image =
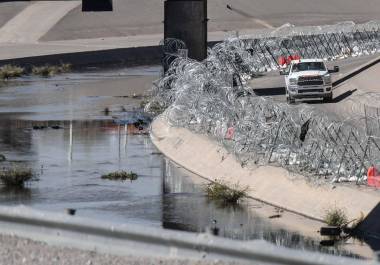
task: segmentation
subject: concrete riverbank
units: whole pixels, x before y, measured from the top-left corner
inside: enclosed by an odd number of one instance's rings
[[[365,187],[338,184],[314,185],[307,182],[305,177],[291,173],[282,168],[270,166],[263,166],[252,170],[243,168],[233,155],[225,150],[223,146],[207,136],[193,133],[187,129],[171,127],[162,117],[158,117],[152,125],[152,141],[160,151],[175,162],[192,172],[210,180],[222,180],[234,183],[238,182],[243,186],[249,186],[249,196],[254,198],[313,219],[323,220],[327,210],[336,207],[345,210],[350,220],[360,217],[361,213],[367,215],[377,204],[379,200],[379,194],[376,190]]]

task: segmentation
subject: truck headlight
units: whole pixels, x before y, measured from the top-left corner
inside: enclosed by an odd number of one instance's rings
[[[324,77],[323,75],[323,80],[325,85],[330,85],[332,83],[331,76],[329,75],[325,75]]]
[[[297,85],[297,80],[298,82],[297,78],[290,78],[289,80],[289,84],[292,85]]]

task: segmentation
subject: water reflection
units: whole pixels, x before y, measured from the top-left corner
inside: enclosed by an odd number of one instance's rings
[[[44,122],[0,120],[0,152],[9,159],[0,166],[14,163],[27,163],[38,175],[39,181],[31,183],[30,187],[22,190],[0,190],[0,204],[11,205],[25,204],[39,209],[62,212],[67,208],[77,209],[76,215],[120,223],[135,223],[165,228],[197,232],[204,232],[207,228],[218,227],[220,231],[220,236],[243,240],[262,239],[287,247],[320,251],[340,255],[356,256],[342,246],[322,247],[316,239],[306,237],[275,225],[257,211],[247,209],[261,209],[262,203],[250,201],[238,207],[224,207],[207,200],[202,191],[203,181],[166,160],[154,147],[148,135],[129,135],[127,127],[111,120],[81,121],[48,121]],[[135,181],[117,182],[100,179],[101,175],[116,170],[126,170],[136,172],[140,177]]]
[[[249,200],[239,206],[224,206],[209,200],[202,193],[203,183],[194,184],[194,180],[191,174],[179,169],[173,164],[167,161],[165,164],[166,168],[166,175],[164,179],[164,187],[163,203],[164,207],[163,214],[163,224],[164,228],[197,232],[203,232],[208,228],[218,227],[220,237],[221,236],[234,239],[247,240],[262,239],[273,243],[279,246],[283,246],[298,249],[303,249],[322,252],[337,255],[342,255],[359,258],[360,256],[345,250],[343,245],[336,245],[332,247],[325,247],[320,245],[320,241],[316,238],[305,237],[296,232],[286,230],[271,223],[268,218],[258,211],[248,209],[253,208],[260,209],[261,203]]]

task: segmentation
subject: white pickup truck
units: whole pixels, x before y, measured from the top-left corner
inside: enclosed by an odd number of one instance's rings
[[[292,61],[289,66],[288,71],[281,71],[280,74],[285,75],[286,91],[286,95],[288,103],[294,103],[296,98],[322,98],[326,101],[331,101],[333,97],[331,74],[339,71],[339,67],[335,65],[334,70],[328,70],[323,60],[321,59],[301,59]]]

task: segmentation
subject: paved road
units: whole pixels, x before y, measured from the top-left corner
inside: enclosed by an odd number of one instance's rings
[[[163,0],[114,0],[114,12],[93,12],[85,13],[81,12],[80,1],[37,1],[32,3],[18,2],[0,2],[0,31],[0,59],[22,57],[36,55],[63,53],[114,48],[156,45],[163,37]],[[270,29],[288,22],[298,25],[311,25],[333,23],[345,20],[353,20],[357,22],[362,22],[380,17],[380,0],[367,0],[365,5],[353,0],[319,0],[318,2],[306,0],[285,0],[281,1],[273,0],[236,0],[232,1],[224,0],[209,0],[209,40],[221,40],[225,38],[228,31],[238,30],[241,35],[249,34],[261,29]],[[226,8],[227,4],[231,5],[231,9]]]
[[[12,18],[4,25],[0,29],[0,42],[16,42],[31,43],[36,42],[49,31],[52,27],[72,9],[80,5],[81,1],[39,1],[25,7],[22,11]]]
[[[319,0],[315,1],[305,0],[232,0],[208,0],[209,32],[278,27],[288,22],[297,25],[312,25],[329,24],[347,20],[361,23],[380,17],[380,0],[366,0],[365,3],[355,0]],[[55,40],[120,36],[147,34],[163,34],[163,0],[114,0],[114,12],[104,12],[82,13],[79,7],[73,10],[42,38],[42,40]],[[232,9],[225,8],[228,3]]]
[[[285,93],[285,83],[284,76],[279,75],[278,71],[273,71],[275,72],[270,72],[261,77],[254,79],[250,80],[249,85],[254,89],[256,94],[262,96],[274,96],[275,99],[286,102]],[[329,62],[327,62],[327,67],[332,69],[336,65],[340,67],[340,72],[332,76],[334,81],[338,79],[347,73],[353,70],[371,60],[379,56],[380,54],[375,54],[377,55],[364,56],[352,58]]]
[[[324,103],[320,100],[297,100],[295,104],[309,104],[321,110],[331,114],[341,119],[356,117],[364,114],[363,109],[363,104],[380,107],[380,90],[379,81],[380,63],[339,85],[334,88],[334,100],[330,103]],[[273,72],[256,79],[252,79],[249,84],[257,95],[262,96],[271,96],[277,101],[282,102],[286,102],[285,91],[285,84],[284,77],[279,75],[278,72]],[[369,61],[379,56],[379,54],[374,55],[359,57],[328,63],[330,69],[334,65],[340,65],[341,72],[332,77],[334,81],[343,75],[355,69]]]

